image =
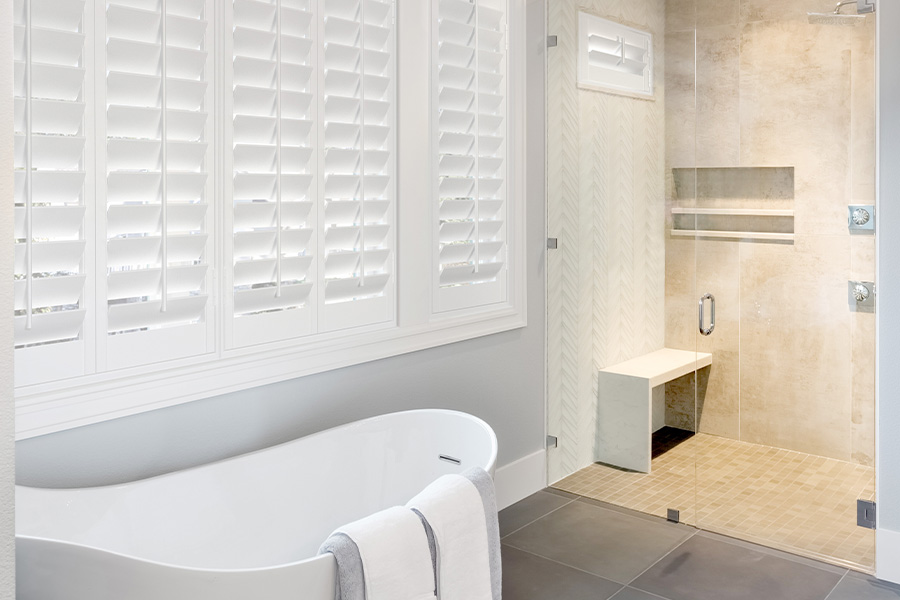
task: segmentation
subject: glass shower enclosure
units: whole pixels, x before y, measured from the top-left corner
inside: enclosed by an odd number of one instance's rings
[[[874,495],[875,217],[875,15],[871,2],[849,2],[834,13],[834,3],[812,0],[785,3],[768,0],[553,0],[548,7],[549,32],[559,44],[548,51],[548,147],[549,229],[560,245],[548,255],[548,430],[559,442],[548,454],[548,480],[559,489],[792,552],[869,572],[874,568],[874,532],[857,524]]]

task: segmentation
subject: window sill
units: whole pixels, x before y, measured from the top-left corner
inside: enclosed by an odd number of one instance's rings
[[[221,357],[214,354],[183,364],[126,370],[16,389],[16,439],[21,440],[269,384],[521,328],[526,326],[525,312],[506,305],[487,312],[449,318],[437,318],[428,324],[385,329],[285,347],[223,353]]]

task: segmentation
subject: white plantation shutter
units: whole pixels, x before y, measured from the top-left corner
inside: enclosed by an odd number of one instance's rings
[[[14,161],[15,175],[15,330],[17,382],[23,385],[85,373],[85,322],[90,296],[86,294],[90,269],[86,268],[86,195],[87,146],[85,19],[85,3],[77,0],[16,0],[14,5],[15,137]]]
[[[323,207],[321,250],[324,256],[323,287],[320,291],[321,306],[320,331],[328,331],[389,321],[393,316],[394,180],[394,123],[395,103],[394,6],[391,0],[321,0],[322,20],[322,145],[324,153],[322,197]]]
[[[579,38],[578,81],[579,85],[595,89],[605,89],[647,96],[653,96],[653,49],[652,34],[634,29],[584,12],[579,12]]]
[[[395,71],[393,2],[377,0],[234,0],[232,49],[233,173],[233,286],[231,345],[242,346],[391,321],[394,308],[393,260]]]
[[[210,115],[211,101],[208,9],[204,0],[108,0],[106,7],[106,153],[106,294],[107,368],[117,368],[206,353],[212,329],[207,314],[211,251]]]
[[[443,311],[482,306],[505,301],[507,297],[507,174],[506,145],[507,133],[506,10],[504,0],[435,0],[438,18],[435,31],[436,130],[437,158],[436,244],[437,284],[435,311]]]
[[[244,345],[299,336],[313,331],[316,312],[314,285],[317,271],[315,177],[318,156],[315,147],[316,90],[315,61],[317,54],[314,44],[316,27],[309,0],[234,0],[233,29],[233,237],[233,344]]]

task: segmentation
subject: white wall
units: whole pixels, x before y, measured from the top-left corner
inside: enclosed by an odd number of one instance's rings
[[[876,479],[878,491],[877,573],[879,577],[900,583],[900,434],[900,358],[900,246],[900,159],[900,35],[900,3],[891,0],[878,3],[879,41],[879,109],[880,113],[879,149],[878,262],[877,290],[878,298],[877,318],[878,322],[877,409],[878,417]]]
[[[13,94],[12,79],[13,73],[12,50],[13,39],[12,16],[12,0],[0,0],[0,240],[5,240],[0,245],[0,315],[12,315],[13,211]],[[14,429],[12,385],[13,379],[13,357],[12,318],[0,318],[0,600],[11,600],[15,597],[14,574],[14,507],[13,486],[14,478],[13,441]]]
[[[494,427],[500,443],[499,467],[542,451],[544,439],[545,224],[543,127],[543,2],[528,0],[530,30],[528,95],[528,196],[527,200],[528,288],[528,324],[527,328],[236,393],[24,441],[17,444],[18,481],[23,484],[45,486],[78,486],[107,484],[151,476],[274,445],[322,429],[390,411],[434,407],[458,409],[480,416]],[[527,0],[514,0],[521,16]]]

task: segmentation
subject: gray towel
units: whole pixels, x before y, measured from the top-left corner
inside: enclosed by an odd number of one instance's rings
[[[501,600],[502,578],[501,553],[498,513],[496,502],[494,484],[490,475],[481,468],[473,467],[461,474],[474,484],[481,497],[484,508],[488,539],[488,548],[490,565],[492,595],[493,600]]]
[[[348,535],[341,533],[336,533],[327,539],[320,548],[318,554],[330,553],[334,555],[337,563],[337,572],[335,590],[335,600],[366,600],[365,583],[362,559],[357,545]]]

